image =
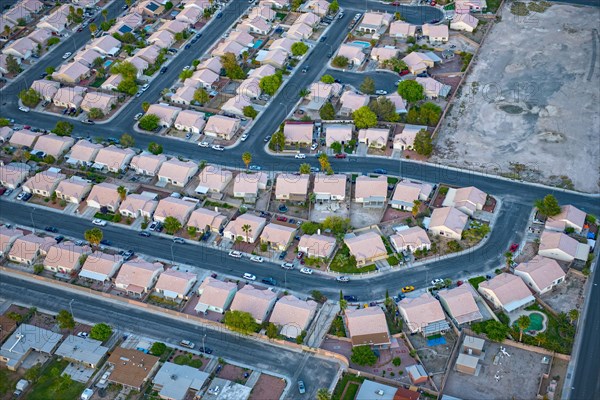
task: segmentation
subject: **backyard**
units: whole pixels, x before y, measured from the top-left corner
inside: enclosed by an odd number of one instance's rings
[[[350,255],[350,251],[348,247],[344,244],[336,254],[333,260],[330,265],[330,270],[337,272],[351,274],[357,274],[375,271],[377,267],[373,264],[372,264],[361,267],[357,267],[355,256]]]
[[[339,381],[335,388],[331,398],[333,400],[354,400],[355,397],[361,385],[365,378],[350,374],[343,374],[342,378]]]
[[[59,399],[63,400],[78,399],[85,386],[84,384],[74,381],[67,375],[61,375],[68,364],[67,360],[52,360],[40,373],[39,377],[32,387],[31,393],[30,391],[26,399],[33,400],[38,400]]]

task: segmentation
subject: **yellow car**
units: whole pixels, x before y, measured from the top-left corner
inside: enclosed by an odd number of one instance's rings
[[[406,286],[402,288],[402,293],[406,293],[411,292],[415,290],[414,286]]]

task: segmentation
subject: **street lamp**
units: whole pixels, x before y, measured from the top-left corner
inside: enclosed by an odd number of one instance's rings
[[[205,339],[207,335],[205,333],[202,338],[202,344],[203,352],[206,351],[205,344]]]
[[[69,306],[71,315],[73,318],[74,319],[73,309],[72,308],[72,304],[74,301],[74,299],[71,299],[70,303],[69,301]]]
[[[32,209],[30,213],[32,225],[33,231],[35,234],[35,224],[33,216],[33,214],[36,210],[36,208],[32,208]]]
[[[170,245],[171,255],[172,263],[175,264],[174,259],[174,254],[173,247],[175,244],[175,242],[172,242],[171,247]]]

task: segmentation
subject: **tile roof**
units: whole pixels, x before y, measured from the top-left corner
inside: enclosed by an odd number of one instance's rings
[[[166,218],[170,216],[176,218],[184,226],[189,215],[195,207],[196,203],[172,197],[168,197],[159,201],[158,205],[154,213],[154,218]]]
[[[373,231],[372,231],[349,238],[345,238],[344,243],[348,246],[350,253],[355,257],[358,262],[371,259],[388,254],[386,248],[380,235]]]
[[[123,287],[136,286],[142,288],[148,289],[152,283],[152,279],[158,270],[159,273],[163,271],[163,265],[160,263],[150,263],[140,258],[135,258],[123,264],[115,280],[115,284],[125,286]]]
[[[88,163],[93,161],[97,153],[103,146],[100,144],[93,143],[89,141],[85,140],[78,140],[71,149],[69,156],[69,160],[70,159],[76,160],[80,162],[84,162]]]
[[[294,338],[301,334],[307,327],[317,308],[317,303],[311,300],[303,301],[292,295],[287,295],[278,300],[275,305],[271,316],[269,322],[282,327],[280,333],[285,336]]]
[[[301,236],[298,247],[302,249],[307,249],[308,256],[321,257],[328,257],[331,253],[336,244],[336,239],[332,237],[317,234],[309,235],[305,234]]]
[[[262,321],[270,306],[274,302],[277,297],[276,293],[270,290],[260,290],[251,285],[245,285],[242,289],[237,292],[230,307],[233,310],[241,311],[250,313],[256,320]]]
[[[316,195],[324,194],[337,197],[338,198],[345,198],[346,190],[347,176],[344,174],[338,174],[328,175],[324,173],[316,173],[314,179],[314,183],[313,192]]]
[[[452,289],[445,289],[438,292],[439,297],[445,301],[447,305],[449,314],[460,324],[482,319],[482,315],[475,301],[473,294],[469,288],[460,286]]]
[[[468,221],[468,216],[455,208],[451,207],[435,208],[432,213],[429,228],[430,229],[443,226],[451,230],[457,234],[461,235]]]
[[[276,244],[280,246],[285,246],[290,242],[296,231],[296,228],[291,227],[278,224],[274,223],[268,223],[264,228],[261,235],[261,240],[267,242]]]
[[[556,261],[552,259],[536,255],[533,259],[527,262],[521,263],[515,268],[515,272],[521,272],[530,276],[531,279],[540,290],[542,290],[550,286],[553,282],[566,275],[564,271]]]
[[[399,231],[390,237],[390,241],[395,244],[395,249],[402,249],[410,246],[413,250],[422,246],[430,246],[431,242],[425,230],[420,227],[416,226],[405,230]]]
[[[34,151],[42,151],[57,158],[63,154],[67,150],[76,142],[73,138],[69,137],[58,136],[54,134],[47,134],[39,137],[34,147]]]
[[[149,377],[154,369],[159,363],[160,358],[134,349],[126,349],[122,347],[116,347],[110,356],[107,361],[114,366],[114,367],[109,377],[109,381],[135,388],[140,388]]]
[[[130,168],[137,170],[141,170],[146,171],[151,174],[156,174],[161,166],[167,159],[167,157],[161,154],[157,155],[147,153],[143,153],[135,156],[131,159]]]
[[[280,198],[282,196],[290,196],[295,195],[306,196],[308,192],[309,179],[309,175],[280,174],[276,177],[276,198]]]
[[[107,206],[111,206],[115,210],[120,201],[120,196],[117,190],[119,186],[104,182],[93,186],[87,198],[87,204],[89,205],[91,201],[97,203],[100,207]]]
[[[64,268],[68,270],[75,270],[78,266],[80,257],[91,252],[90,246],[78,246],[69,241],[64,241],[54,245],[49,248],[43,263],[45,267],[54,268]]]
[[[355,309],[345,309],[345,317],[349,335],[354,346],[367,344],[382,344],[390,342],[389,332],[384,313],[380,306],[370,307]]]
[[[160,275],[155,286],[156,290],[175,293],[181,296],[186,296],[191,289],[191,285],[197,280],[197,275],[190,272],[180,271],[173,269],[168,269]]]
[[[227,306],[226,302],[231,292],[237,292],[237,285],[233,282],[226,282],[210,277],[206,277],[199,288],[199,292],[201,292],[199,303],[205,304],[223,309]]]
[[[368,199],[372,197],[383,198],[384,201],[387,197],[387,189],[388,185],[386,176],[381,175],[377,177],[362,176],[356,177],[355,190],[355,199]]]
[[[490,279],[479,284],[479,290],[485,289],[493,292],[502,305],[505,307],[514,302],[520,302],[532,296],[531,292],[521,277],[506,273],[502,273]]]
[[[423,329],[428,325],[445,319],[445,315],[439,302],[432,296],[428,293],[424,293],[416,298],[405,298],[400,301],[398,305],[401,310],[403,311],[407,318],[406,322],[410,330],[413,332]]]

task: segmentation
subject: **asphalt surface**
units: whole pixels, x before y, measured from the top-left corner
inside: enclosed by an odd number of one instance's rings
[[[324,387],[328,388],[335,377],[339,368],[339,363],[279,347],[275,347],[269,343],[250,339],[223,329],[218,331],[210,328],[203,327],[198,324],[170,318],[147,311],[141,308],[120,305],[96,296],[88,296],[2,274],[0,278],[0,295],[7,300],[33,306],[53,312],[68,308],[72,299],[72,308],[75,318],[95,323],[105,322],[124,332],[128,332],[156,339],[167,343],[176,344],[183,339],[190,340],[198,344],[202,342],[202,336],[206,333],[205,346],[213,350],[213,356],[228,359],[270,372],[289,377],[293,385],[286,398],[295,399],[314,399],[318,389]],[[296,380],[303,380],[307,387],[307,393],[301,396],[296,389]]]
[[[440,9],[429,6],[412,6],[402,5],[394,6],[388,3],[366,0],[339,0],[339,3],[346,13],[352,11],[357,12],[378,11],[392,13],[399,12],[405,21],[417,25],[421,25],[424,23],[430,23],[434,21],[439,21],[443,20],[444,14]]]
[[[375,83],[375,90],[386,90],[390,95],[397,90],[397,86],[394,84],[401,78],[398,74],[393,72],[379,71],[373,71],[361,73],[344,72],[342,71],[331,69],[327,69],[325,73],[339,80],[343,84],[350,85],[357,89],[358,89],[366,77],[372,78]]]

